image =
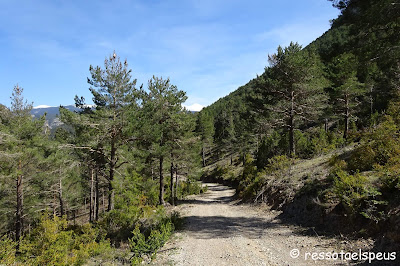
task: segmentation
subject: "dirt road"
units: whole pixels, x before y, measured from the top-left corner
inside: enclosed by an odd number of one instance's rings
[[[177,232],[158,254],[154,264],[159,265],[251,265],[340,265],[347,264],[346,261],[336,260],[314,260],[305,253],[341,251],[338,240],[322,238],[316,235],[312,236],[303,235],[298,233],[298,228],[281,223],[277,217],[278,213],[245,204],[238,204],[233,200],[234,190],[222,185],[208,183],[208,191],[204,194],[187,200],[177,208],[186,219],[184,229]],[[298,250],[298,258],[290,257],[295,255]]]

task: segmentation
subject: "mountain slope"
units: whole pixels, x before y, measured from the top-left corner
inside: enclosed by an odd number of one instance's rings
[[[47,126],[48,125],[50,129],[54,129],[62,124],[58,117],[59,115],[59,107],[43,106],[37,106],[39,107],[34,107],[31,111],[31,115],[36,119],[46,115]],[[69,106],[63,106],[67,109],[71,111],[75,111],[77,112],[81,110],[72,105],[67,105]]]

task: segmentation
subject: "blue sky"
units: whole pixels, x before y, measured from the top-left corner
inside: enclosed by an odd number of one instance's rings
[[[122,60],[126,58],[135,78],[146,86],[148,81],[153,75],[165,78],[169,77],[174,85],[187,92],[188,98],[186,106],[197,104],[205,106],[228,94],[263,72],[268,63],[267,56],[275,52],[278,45],[286,46],[292,41],[296,41],[305,46],[330,28],[329,20],[337,17],[339,13],[328,0],[246,0],[166,0],[162,1],[150,0],[134,1],[122,0],[70,1],[52,0],[28,1],[0,0],[0,48],[3,53],[0,63],[0,103],[9,106],[12,89],[17,83],[24,88],[24,96],[36,106],[41,105],[57,106],[73,104],[74,95],[84,96],[90,104],[91,97],[86,80],[89,74],[89,64],[102,66],[104,59],[115,50]]]

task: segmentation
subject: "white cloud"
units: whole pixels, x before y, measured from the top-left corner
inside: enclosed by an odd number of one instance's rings
[[[186,106],[188,105],[183,105],[185,108],[191,111],[199,111],[203,109],[205,107],[197,103],[194,104],[190,105]]]
[[[39,105],[32,108],[35,109],[46,108],[50,108],[53,106],[43,105]]]

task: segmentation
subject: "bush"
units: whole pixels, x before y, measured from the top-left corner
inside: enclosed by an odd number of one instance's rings
[[[300,131],[301,130],[296,130],[294,133],[295,143],[296,151],[296,155],[301,158],[308,158],[312,153],[312,147],[309,138],[308,134],[306,134]]]
[[[390,116],[386,116],[385,121],[370,132],[365,134],[362,145],[354,150],[348,161],[348,169],[354,172],[358,171],[365,171],[372,170],[374,166],[385,166],[391,159],[400,157],[400,138],[397,126]]]
[[[16,242],[6,236],[4,236],[0,238],[0,265],[12,265],[16,263],[15,259],[16,243]]]
[[[266,175],[264,170],[259,172],[255,173],[253,179],[245,186],[242,185],[240,195],[243,199],[254,199],[263,187],[265,183],[266,179]]]
[[[205,186],[204,188],[201,183],[201,182],[190,180],[186,181],[181,181],[180,180],[179,185],[177,188],[177,197],[181,199],[189,195],[197,195],[205,192],[206,190],[207,192],[207,187]]]
[[[285,176],[287,168],[291,165],[292,161],[292,160],[285,155],[277,155],[279,156],[275,156],[268,160],[268,165],[266,169],[267,174],[271,174],[277,177],[278,178],[282,178]]]
[[[256,156],[256,160],[255,164],[259,170],[263,169],[267,164],[268,163],[268,159],[272,157],[277,154],[281,153],[281,149],[279,145],[280,145],[281,137],[276,131],[273,131],[271,135],[267,137],[266,137],[262,140],[257,152]]]
[[[248,186],[254,182],[254,179],[256,175],[257,169],[258,168],[254,165],[254,161],[250,154],[246,154],[244,160],[244,167],[241,175],[241,179],[237,188],[238,193],[239,192],[245,190]]]
[[[138,223],[135,228],[132,232],[132,236],[129,240],[129,246],[133,254],[132,260],[132,264],[140,264],[145,256],[149,257],[153,259],[156,252],[160,247],[162,247],[169,238],[175,228],[171,218],[162,218],[157,224],[149,226],[144,224],[141,225]]]
[[[327,148],[329,145],[328,134],[322,129],[320,129],[316,135],[312,137],[311,141],[312,149],[313,154],[318,155],[319,155],[328,150]]]
[[[339,156],[335,155],[330,158],[328,163],[331,168],[332,166],[332,170],[331,172],[335,174],[337,172],[341,170],[345,170],[347,169],[347,165],[346,161],[342,160]]]
[[[99,223],[100,228],[111,238],[114,240],[127,240],[130,236],[132,231],[135,227],[135,225],[141,218],[150,216],[158,201],[157,183],[152,180],[147,180],[135,172],[133,171],[124,176],[116,178],[113,183],[115,195],[115,208],[103,215],[102,219]]]
[[[354,172],[359,171],[368,171],[373,169],[373,166],[376,162],[376,153],[373,148],[370,145],[366,144],[368,145],[363,145],[355,149],[350,156],[348,160],[348,168],[349,170]]]
[[[369,201],[370,197],[373,198],[382,194],[376,189],[377,188],[372,187],[370,183],[366,177],[358,173],[351,175],[346,172],[342,170],[338,170],[334,178],[334,192],[343,204],[347,209],[348,213],[352,215],[359,213],[364,213],[362,208]],[[378,204],[377,200],[375,203]]]
[[[40,222],[30,235],[21,241],[20,250],[22,254],[21,259],[24,263],[32,265],[82,265],[92,256],[103,254],[111,254],[110,242],[99,239],[98,231],[89,224],[76,228],[76,231],[71,230],[67,230],[67,222],[65,218],[56,217],[51,218],[45,213],[41,218]]]
[[[379,178],[382,184],[382,189],[386,189],[390,191],[393,191],[400,190],[400,157],[394,157],[396,158],[391,158],[388,163],[384,166],[380,166],[378,165],[374,168],[376,169],[379,176]]]

